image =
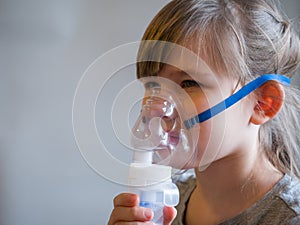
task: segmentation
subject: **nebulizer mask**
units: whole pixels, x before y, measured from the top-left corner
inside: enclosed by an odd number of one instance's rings
[[[184,167],[187,162],[191,160],[194,156],[197,143],[199,130],[199,126],[195,126],[191,129],[187,129],[184,122],[192,116],[197,114],[197,113],[194,103],[190,97],[179,85],[168,79],[161,77],[156,77],[152,76],[139,79],[145,87],[145,96],[140,114],[132,130],[131,141],[133,147],[135,151],[133,160],[136,162],[146,162],[171,166],[180,169]]]
[[[131,140],[132,147],[134,151],[133,158],[133,162],[130,167],[129,182],[132,187],[130,191],[140,195],[140,206],[149,207],[154,211],[153,223],[162,224],[163,217],[162,212],[163,205],[174,206],[178,204],[179,198],[179,193],[176,185],[171,182],[171,166],[179,169],[183,168],[191,160],[195,157],[195,149],[196,149],[199,126],[194,126],[191,130],[185,127],[184,122],[197,112],[193,102],[189,96],[179,85],[168,79],[155,76],[157,77],[146,77],[140,79],[145,89],[145,93],[140,114],[135,124],[132,129]]]

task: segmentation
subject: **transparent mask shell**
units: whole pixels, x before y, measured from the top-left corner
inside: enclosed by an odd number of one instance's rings
[[[194,159],[199,135],[199,125],[195,126],[188,130],[184,125],[184,121],[190,118],[197,113],[194,103],[188,94],[176,83],[167,79],[160,77],[153,76],[139,79],[143,83],[145,90],[145,94],[141,108],[140,114],[135,124],[132,129],[131,138],[131,144],[135,152],[152,152],[152,159],[153,163],[171,166],[178,169],[182,169],[189,162]]]

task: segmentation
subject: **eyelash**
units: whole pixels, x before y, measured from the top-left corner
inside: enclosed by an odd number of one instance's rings
[[[183,88],[189,88],[196,87],[200,87],[200,84],[194,80],[185,80],[181,82],[180,86]]]

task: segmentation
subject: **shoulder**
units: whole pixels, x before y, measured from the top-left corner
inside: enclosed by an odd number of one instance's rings
[[[289,225],[293,225],[300,224],[300,183],[299,179],[294,176],[286,174],[271,190],[256,203],[251,207],[236,217],[230,220],[223,223],[223,225],[242,224],[258,224],[265,225],[263,224],[282,225],[282,224]]]
[[[280,190],[277,195],[278,198],[285,203],[287,207],[297,215],[300,216],[300,180],[296,177],[292,175],[285,175],[281,182],[281,186]]]
[[[176,184],[179,190],[180,194],[180,201],[178,205],[176,207],[177,211],[177,215],[175,219],[172,224],[173,225],[183,225],[184,217],[186,206],[187,203],[192,192],[196,186],[196,181],[195,177],[194,172],[190,171],[185,172],[185,173],[178,175],[175,176],[174,181]]]
[[[195,188],[196,184],[196,182],[195,175],[193,170],[189,170],[181,174],[174,176],[173,181],[177,185],[179,190],[182,196],[183,194],[185,195],[192,192],[191,191]]]
[[[300,224],[300,182],[298,178],[292,175],[286,174],[275,186],[271,191],[268,196],[262,204],[261,213],[261,219],[265,221],[273,221],[273,224]]]

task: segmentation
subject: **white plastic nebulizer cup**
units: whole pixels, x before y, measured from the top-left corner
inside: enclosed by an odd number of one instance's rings
[[[176,206],[179,201],[179,192],[177,186],[172,182],[171,177],[171,167],[167,166],[151,164],[136,163],[132,163],[130,167],[129,179],[129,183],[131,187],[129,191],[138,195],[140,199],[140,206],[144,207],[151,208],[154,214],[152,221],[158,225],[163,225],[163,210],[164,206]]]

